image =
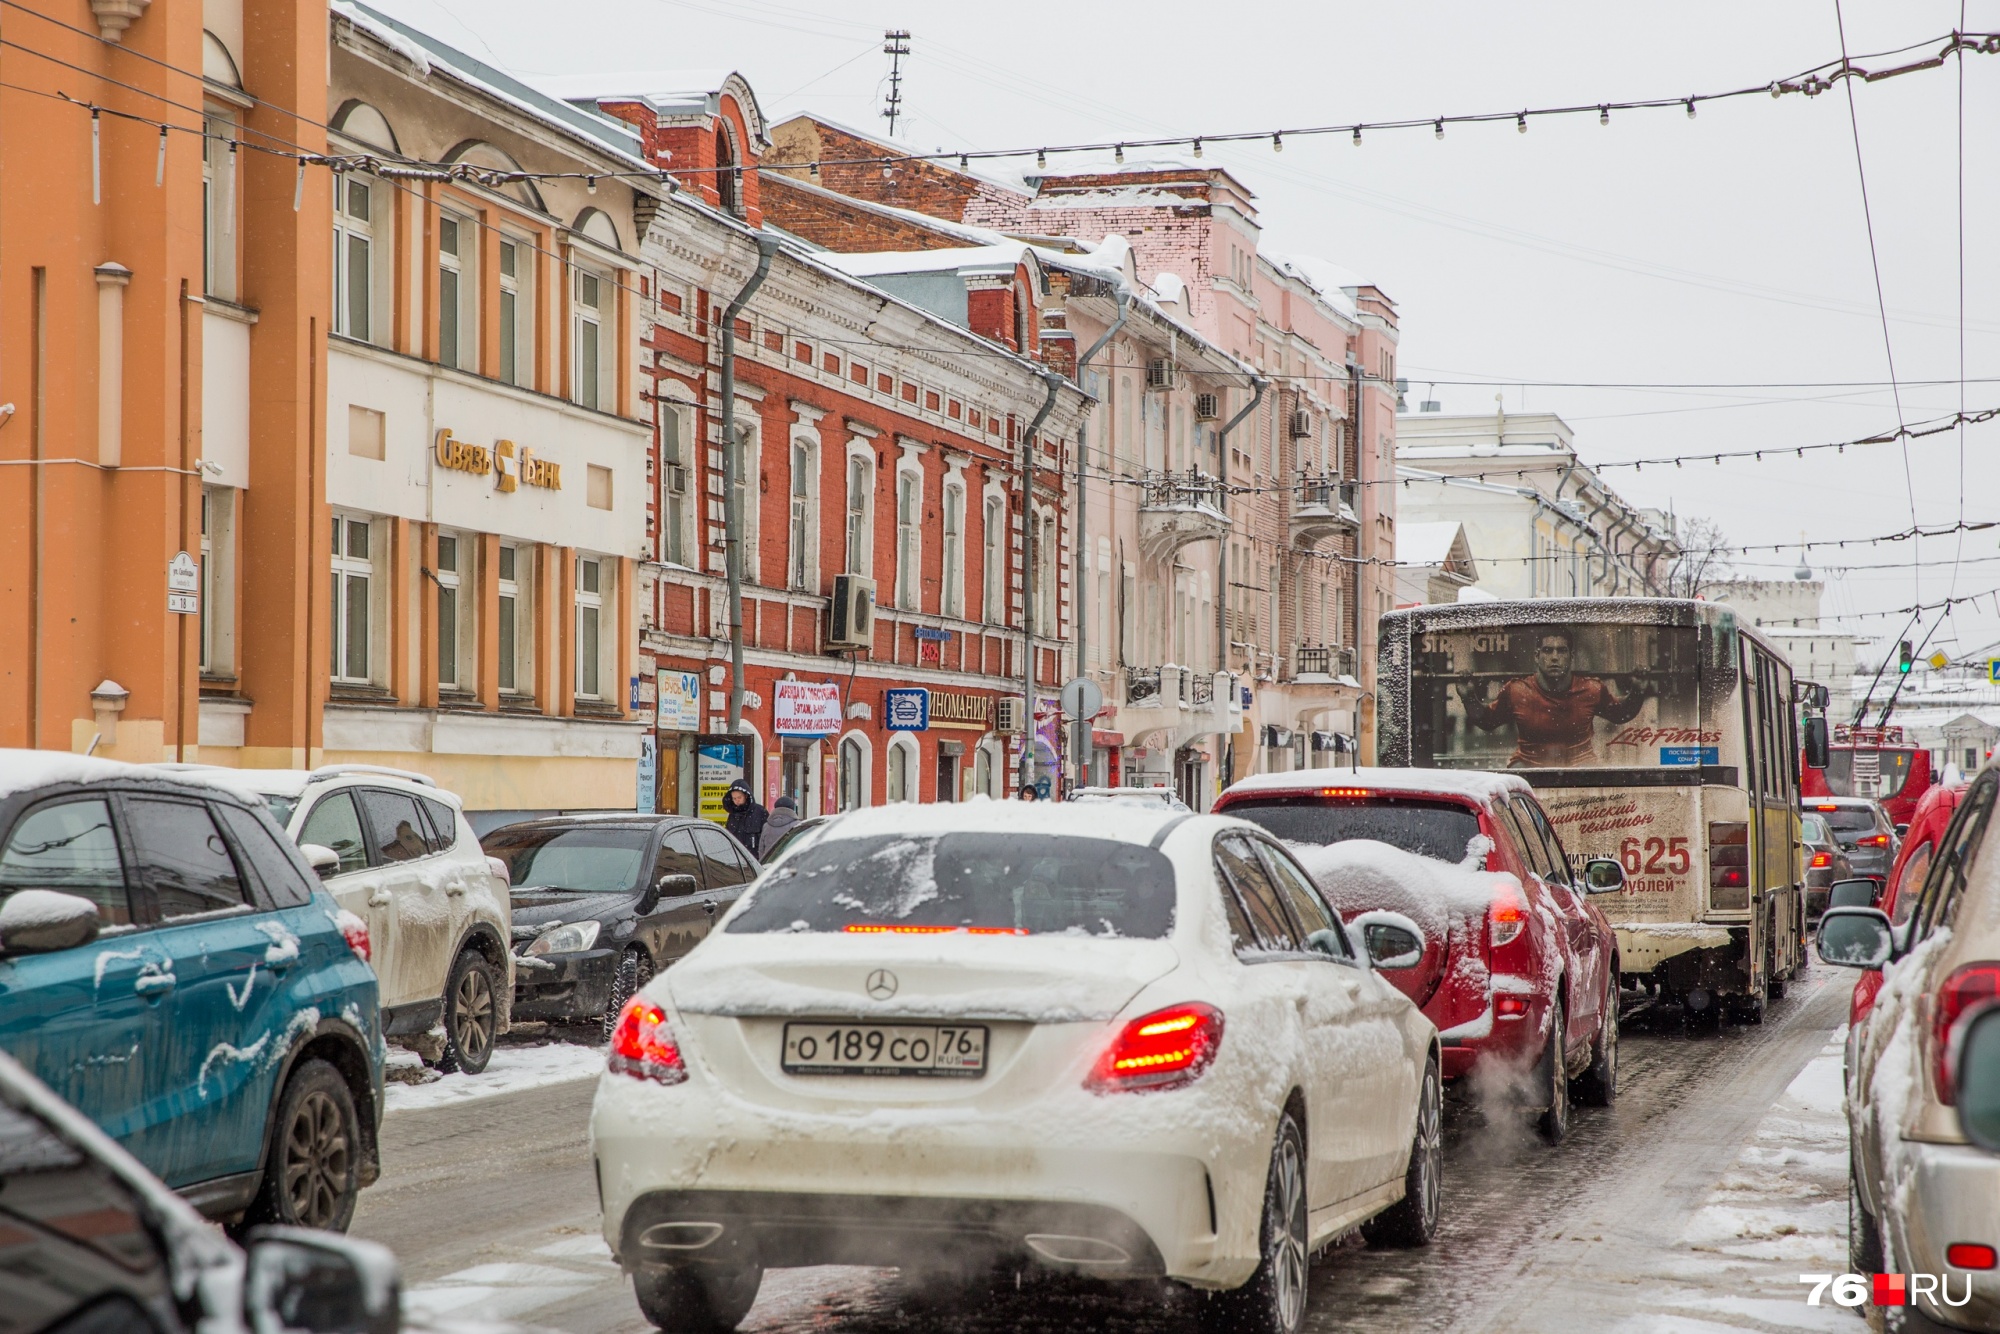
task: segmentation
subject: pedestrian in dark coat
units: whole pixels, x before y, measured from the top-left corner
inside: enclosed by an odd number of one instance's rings
[[[781,795],[774,803],[761,834],[761,844],[763,848],[774,848],[783,835],[799,823],[795,800],[790,795]]]
[[[747,783],[740,779],[733,783],[725,797],[727,813],[725,828],[754,856],[758,852],[762,835],[769,817],[766,808],[755,800]]]

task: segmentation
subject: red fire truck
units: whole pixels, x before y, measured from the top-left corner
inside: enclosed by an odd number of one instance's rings
[[[1902,726],[1835,725],[1825,770],[1802,769],[1801,795],[1806,801],[1814,797],[1871,797],[1879,802],[1898,826],[1908,824],[1922,795],[1937,781],[1932,770],[1929,751],[1907,742]]]

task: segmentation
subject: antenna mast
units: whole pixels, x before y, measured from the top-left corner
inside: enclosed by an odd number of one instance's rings
[[[889,135],[894,136],[900,112],[900,59],[910,53],[910,34],[908,30],[890,30],[885,32],[884,53],[892,55],[892,67],[886,108],[883,113],[889,123]]]

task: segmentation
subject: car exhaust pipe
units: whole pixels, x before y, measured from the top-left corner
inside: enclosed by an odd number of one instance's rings
[[[1084,1266],[1122,1266],[1130,1263],[1131,1255],[1120,1246],[1095,1238],[1054,1234],[1030,1234],[1024,1237],[1025,1243],[1038,1254],[1049,1260],[1065,1264]]]
[[[643,1249],[671,1251],[694,1251],[704,1249],[716,1241],[724,1231],[724,1225],[712,1222],[676,1222],[657,1223],[640,1234],[639,1243]]]

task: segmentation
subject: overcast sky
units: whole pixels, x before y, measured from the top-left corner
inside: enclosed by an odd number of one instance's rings
[[[1578,448],[1592,462],[1850,439],[1897,425],[1888,355],[1903,386],[1903,420],[1933,419],[1960,406],[1959,73],[1952,64],[1854,89],[1888,328],[1885,349],[1846,94],[1748,98],[1683,110],[1645,111],[1501,125],[1374,133],[1357,150],[1346,135],[1206,151],[1256,190],[1269,248],[1324,256],[1376,282],[1399,304],[1411,406],[1431,391],[1449,412],[1557,411],[1576,428]],[[1766,84],[1840,56],[1834,0],[1686,0],[1674,5],[1293,2],[1237,5],[1020,0],[1007,6],[887,0],[373,0],[380,7],[521,75],[722,66],[745,74],[773,122],[806,109],[862,127],[882,126],[884,27],[909,29],[902,136],[925,146],[999,148],[1078,140],[1251,130],[1671,96]],[[1771,461],[1606,472],[1631,500],[1717,520],[1738,546],[1875,536],[1910,526],[1999,519],[1998,421],[1914,443]],[[1965,59],[1965,405],[2000,406],[2000,248],[1992,244],[2000,185],[1990,167],[2000,128],[2000,54]],[[2000,530],[1912,543],[1815,550],[1810,561],[1830,580],[1825,612],[1854,614],[2000,589]],[[1919,58],[1962,21],[1957,0],[1844,0],[1847,49],[1867,69]],[[1931,646],[1969,654],[2000,640],[2000,608],[1990,596],[1939,628]],[[1741,554],[1744,575],[1788,576],[1797,552]],[[1967,5],[1966,30],[2000,30],[2000,0]],[[1828,621],[1887,638],[1901,617]],[[1614,389],[1527,383],[1538,381],[1759,388]],[[1862,60],[1918,42],[1917,52]]]

